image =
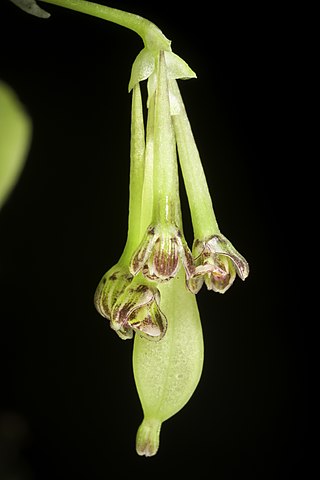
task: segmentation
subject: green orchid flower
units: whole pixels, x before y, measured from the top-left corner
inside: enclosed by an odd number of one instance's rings
[[[142,270],[144,276],[152,280],[160,281],[167,281],[176,276],[180,266],[180,260],[184,268],[187,279],[190,279],[195,272],[193,258],[186,241],[177,226],[173,224],[157,224],[148,228],[144,238],[141,243],[141,245],[133,256],[130,267],[130,271],[135,275]]]
[[[248,263],[244,258],[222,234],[217,234],[203,240],[195,240],[193,247],[193,255],[195,259],[196,267],[192,276],[188,281],[188,286],[193,293],[198,293],[204,281],[208,289],[216,292],[223,293],[230,288],[234,281],[237,273],[242,280],[245,280],[249,273]]]
[[[140,87],[139,83],[133,87],[132,96],[131,137],[130,160],[130,185],[128,231],[126,244],[122,255],[117,264],[110,269],[101,279],[95,293],[94,302],[99,313],[110,321],[110,326],[118,334],[121,339],[131,339],[134,332],[153,340],[160,340],[165,333],[167,326],[167,320],[160,308],[160,293],[155,283],[148,280],[141,275],[134,276],[129,270],[130,260],[135,249],[139,243],[141,229],[140,225],[143,213],[141,184],[143,185],[145,165],[145,136],[142,103]]]
[[[194,233],[194,240],[192,250],[195,266],[194,274],[187,281],[188,287],[193,293],[197,293],[205,282],[208,289],[216,292],[223,293],[227,291],[233,283],[237,273],[241,280],[245,280],[250,272],[248,263],[227,238],[220,232],[214,211],[211,196],[208,188],[199,153],[181,95],[176,81],[171,79],[170,86],[178,106],[176,114],[172,116],[181,168],[189,203]]]
[[[132,339],[134,332],[146,337],[150,340],[160,340],[166,332],[167,324],[167,320],[160,308],[160,292],[154,284],[142,278],[135,278],[129,271],[128,267],[117,264],[106,273],[101,280],[96,290],[94,300],[95,305],[99,313],[110,321],[110,326],[118,334],[121,339]]]

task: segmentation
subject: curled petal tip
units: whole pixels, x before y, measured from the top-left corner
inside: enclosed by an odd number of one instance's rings
[[[212,237],[213,247],[213,251],[216,251],[216,254],[229,258],[241,280],[245,280],[249,273],[249,267],[248,263],[242,255],[236,250],[232,244],[227,238],[220,234]]]

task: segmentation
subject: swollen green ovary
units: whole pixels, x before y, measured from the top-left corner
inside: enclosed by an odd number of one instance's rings
[[[160,287],[161,297],[161,308],[168,320],[168,329],[163,339],[158,342],[152,342],[136,335],[133,354],[133,365],[136,385],[144,413],[145,420],[154,421],[160,423],[169,418],[180,410],[187,402],[193,393],[200,379],[203,363],[203,341],[201,325],[195,296],[186,289],[184,277],[171,280]]]

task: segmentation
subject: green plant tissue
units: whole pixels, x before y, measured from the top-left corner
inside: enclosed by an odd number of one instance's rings
[[[0,81],[0,210],[18,181],[27,157],[31,140],[32,130],[32,125],[31,120],[17,96],[15,92],[4,82]]]

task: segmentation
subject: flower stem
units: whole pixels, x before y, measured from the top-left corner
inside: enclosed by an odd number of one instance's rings
[[[145,150],[144,173],[140,218],[140,234],[142,238],[147,228],[152,221],[153,209],[153,183],[154,145],[154,115],[155,99],[153,95],[148,108],[148,112],[146,130],[146,143]]]
[[[128,229],[127,241],[122,255],[120,261],[127,263],[130,259],[137,246],[141,240],[141,233],[142,197],[142,191],[144,180],[145,156],[145,135],[143,113],[141,93],[139,83],[133,88],[132,99],[131,134],[130,153],[130,172],[129,195],[129,206]]]
[[[153,51],[164,50],[170,50],[170,41],[166,38],[158,27],[148,20],[138,15],[84,0],[39,0],[41,1],[63,7],[103,19],[125,27],[134,31],[141,37],[146,47]]]
[[[214,212],[211,198],[207,184],[205,175],[201,161],[184,105],[176,80],[170,80],[170,86],[171,90],[178,101],[180,106],[180,113],[172,116],[177,143],[180,163],[185,185],[189,203],[195,238],[203,238],[210,235],[219,233],[219,229]]]
[[[154,191],[154,220],[160,222],[177,222],[179,226],[181,222],[179,218],[179,209],[177,210],[178,173],[175,138],[170,110],[170,107],[166,63],[163,52],[160,52],[158,70],[158,83],[156,91],[155,105],[154,144],[154,179],[153,183]]]

